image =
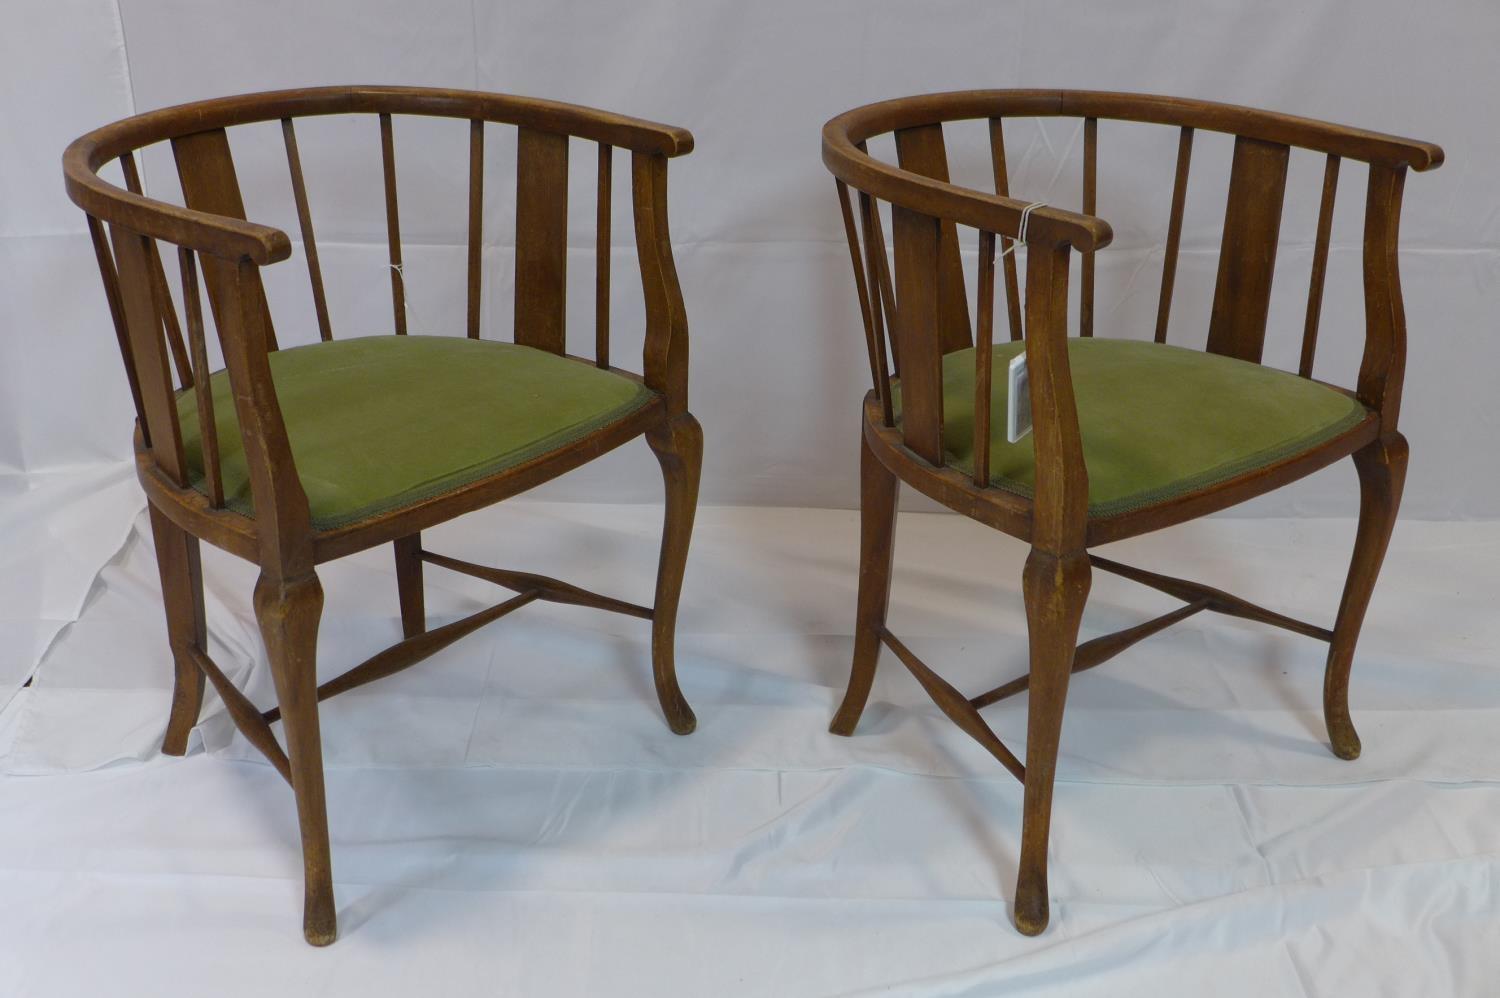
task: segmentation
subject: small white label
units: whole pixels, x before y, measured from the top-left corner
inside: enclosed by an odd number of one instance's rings
[[[1013,444],[1030,432],[1032,427],[1032,415],[1026,357],[1024,352],[1011,359],[1008,368],[1007,416],[1007,440]]]

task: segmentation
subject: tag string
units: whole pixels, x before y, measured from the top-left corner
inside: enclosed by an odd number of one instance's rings
[[[422,317],[418,313],[409,290],[405,282],[404,264],[388,263],[388,268],[396,274],[400,280],[403,294],[404,310],[408,320],[413,320],[419,327],[423,325]],[[432,327],[426,327],[430,333]]]
[[[1046,206],[1046,202],[1032,202],[1024,206],[1021,211],[1018,232],[1017,236],[1011,241],[1011,245],[1003,250],[999,255],[1001,259],[1015,251],[1017,247],[1026,241],[1030,215],[1035,209]]]

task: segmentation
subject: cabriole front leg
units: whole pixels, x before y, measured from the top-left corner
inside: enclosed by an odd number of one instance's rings
[[[659,700],[670,729],[676,734],[685,735],[696,729],[696,718],[681,691],[676,676],[674,650],[677,613],[696,508],[701,468],[703,438],[701,426],[691,414],[683,413],[647,432],[646,437],[661,466],[666,491],[663,531],[652,621],[652,652],[654,681]]]
[[[1360,512],[1354,551],[1327,658],[1324,688],[1324,714],[1333,752],[1340,758],[1351,760],[1360,756],[1361,744],[1349,713],[1348,690],[1354,650],[1393,529],[1403,489],[1409,451],[1407,441],[1399,432],[1391,431],[1354,454],[1361,490]]]
[[[292,580],[275,579],[263,572],[254,590],[254,608],[267,651],[279,703],[297,808],[304,865],[304,936],[311,945],[320,946],[331,944],[337,936],[317,696],[316,655],[317,635],[324,595],[316,575],[310,572]]]
[[[1061,556],[1033,549],[1023,569],[1023,592],[1028,621],[1030,656],[1030,677],[1023,810],[1022,842],[1015,901],[1015,920],[1019,932],[1034,936],[1045,929],[1049,920],[1047,856],[1055,770],[1066,696],[1073,664],[1079,626],[1091,581],[1091,568],[1083,550]]]

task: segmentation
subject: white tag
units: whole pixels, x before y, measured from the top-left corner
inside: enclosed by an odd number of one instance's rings
[[[1030,432],[1032,427],[1032,414],[1026,356],[1023,352],[1012,358],[1008,366],[1007,416],[1007,440],[1013,444]]]

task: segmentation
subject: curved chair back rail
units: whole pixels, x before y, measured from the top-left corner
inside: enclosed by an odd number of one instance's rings
[[[1068,366],[1068,288],[1071,250],[1081,252],[1079,334],[1087,338],[1094,333],[1094,255],[1111,241],[1110,225],[1097,215],[1098,123],[1101,119],[1171,126],[1179,131],[1178,151],[1155,331],[1156,342],[1166,341],[1195,131],[1233,135],[1234,147],[1207,351],[1257,363],[1261,361],[1290,149],[1305,148],[1326,156],[1299,371],[1311,378],[1340,162],[1349,158],[1370,164],[1363,232],[1366,341],[1354,395],[1377,417],[1379,433],[1395,431],[1405,355],[1405,327],[1395,252],[1406,169],[1425,170],[1442,164],[1443,151],[1432,144],[1251,108],[1158,96],[1067,90],[986,90],[935,94],[885,101],[851,110],[828,121],[823,131],[823,160],[836,179],[865,330],[869,364],[882,425],[909,453],[896,458],[928,465],[927,481],[913,483],[949,504],[989,503],[996,519],[1030,532],[1030,514],[1081,521],[1087,487]],[[1000,245],[1010,339],[1026,339],[1036,447],[1036,503],[1020,502],[990,490],[987,442],[995,415],[989,411],[996,245]],[[1011,196],[1003,128],[1006,117],[1081,117],[1084,138],[1081,213],[1047,205],[1031,211],[1025,235],[1027,268],[1023,300],[1015,255],[1002,253],[1018,238],[1026,198]],[[969,484],[944,463],[942,358],[972,345],[975,349],[974,466]],[[994,192],[982,192],[950,183],[943,126],[947,121],[988,120]],[[978,229],[977,314],[971,324],[958,227]],[[867,151],[867,140],[893,132],[898,163],[881,162]],[[886,258],[880,201],[890,204],[894,264]],[[1226,494],[1224,504],[1249,496]],[[1200,502],[1192,515],[1210,511]]]
[[[597,155],[595,365],[609,369],[610,259],[614,149],[629,150],[636,244],[645,304],[646,325],[641,379],[662,397],[666,416],[686,412],[687,326],[668,236],[666,159],[691,151],[692,135],[683,129],[553,101],[471,91],[363,86],[274,91],[192,103],[137,115],[90,132],[69,145],[63,160],[67,194],[86,213],[138,416],[144,480],[182,493],[174,516],[206,506],[209,515],[224,508],[198,279],[202,277],[233,391],[259,526],[223,519],[218,529],[229,547],[242,550],[252,535],[286,553],[311,531],[307,501],[296,473],[266,355],[278,344],[259,270],[292,255],[288,234],[247,219],[226,130],[242,124],[279,121],[321,339],[333,336],[296,135],[296,119],[322,115],[363,114],[375,119],[370,148],[383,165],[394,331],[407,332],[393,116],[424,115],[469,121],[467,335],[478,339],[480,327],[485,124],[511,125],[517,129],[515,342],[564,355],[569,139],[594,143]],[[138,149],[170,142],[186,204],[172,204],[143,195],[135,157]],[[195,389],[207,495],[206,505],[190,494],[175,396],[178,389]],[[183,310],[179,321],[157,241],[175,244]],[[125,188],[106,182],[97,171],[112,160],[121,163]],[[366,545],[345,539],[337,555]]]
[[[86,134],[69,145],[63,158],[68,194],[81,209],[107,223],[134,224],[145,235],[230,259],[243,255],[264,266],[290,256],[288,236],[273,227],[149,199],[107,183],[96,175],[101,166],[142,147],[196,133],[253,123],[332,114],[394,114],[445,117],[511,125],[544,133],[571,136],[640,153],[676,158],[693,150],[693,138],[687,130],[575,105],[539,99],[483,92],[409,87],[365,86],[297,89],[234,96],[169,107],[123,119]]]

